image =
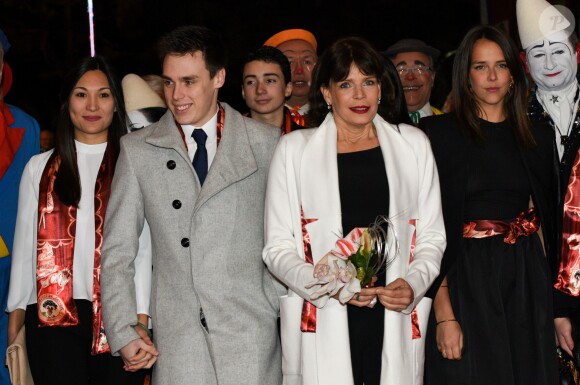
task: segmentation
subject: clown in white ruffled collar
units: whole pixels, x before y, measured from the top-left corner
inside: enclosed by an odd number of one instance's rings
[[[521,43],[525,51],[522,56],[528,70],[537,87],[535,95],[537,100],[552,120],[556,136],[556,143],[560,160],[563,156],[565,146],[572,132],[578,109],[579,99],[577,72],[579,57],[578,53],[579,47],[577,38],[574,33],[574,17],[566,7],[553,6],[544,0],[518,0],[516,5],[518,25]]]

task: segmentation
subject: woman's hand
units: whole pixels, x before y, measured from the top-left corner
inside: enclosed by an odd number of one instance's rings
[[[349,302],[347,303],[355,306],[362,307],[368,306],[375,299],[376,295],[376,288],[362,288],[360,293],[355,294]],[[374,305],[369,306],[371,307]]]
[[[461,359],[463,344],[463,333],[460,324],[454,320],[442,320],[443,322],[438,323],[436,327],[436,340],[438,349],[444,358],[452,360],[457,360]]]
[[[400,312],[406,309],[414,300],[414,293],[410,285],[402,278],[398,278],[386,286],[376,288],[376,293],[379,300],[383,305],[387,309]]]

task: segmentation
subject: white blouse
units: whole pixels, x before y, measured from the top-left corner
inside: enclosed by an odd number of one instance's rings
[[[7,309],[8,313],[17,309],[26,309],[26,305],[37,303],[36,282],[38,206],[40,179],[53,150],[31,157],[25,168],[20,182],[18,212],[15,231]],[[75,141],[81,186],[81,197],[77,211],[75,244],[73,262],[73,298],[92,301],[92,294],[95,241],[94,208],[94,189],[98,172],[106,147],[106,143],[90,145]],[[146,221],[139,240],[139,251],[135,261],[135,279],[137,309],[138,313],[149,314],[152,267],[152,254],[150,230]]]

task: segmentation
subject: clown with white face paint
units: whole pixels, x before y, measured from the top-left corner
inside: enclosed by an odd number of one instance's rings
[[[575,121],[578,108],[578,96],[577,65],[578,54],[572,40],[565,31],[559,31],[537,42],[526,48],[525,55],[527,65],[533,79],[537,86],[536,95],[537,100],[550,117],[557,134],[557,146],[560,158],[563,159],[566,145],[570,138]]]
[[[578,315],[580,291],[576,277],[580,274],[580,250],[576,240],[580,234],[580,221],[577,214],[580,203],[580,119],[579,98],[580,90],[577,78],[578,56],[578,40],[574,32],[574,16],[565,7],[554,7],[544,0],[518,0],[516,4],[519,34],[525,53],[525,63],[536,85],[531,91],[528,108],[529,116],[532,121],[548,121],[554,129],[559,157],[560,181],[558,209],[562,215],[561,232],[558,236],[562,246],[560,255],[551,257],[551,268],[558,274],[554,286],[554,313],[556,334],[560,347],[571,355],[578,350],[572,336],[572,329],[580,327]]]
[[[555,93],[560,92],[577,85],[576,77],[577,71],[577,61],[578,57],[576,49],[572,44],[568,36],[565,31],[558,31],[547,38],[532,45],[526,49],[526,61],[532,77],[541,93]]]
[[[578,109],[578,96],[577,65],[578,61],[577,46],[577,39],[574,33],[573,17],[562,7],[556,8],[544,0],[518,0],[517,5],[518,26],[522,45],[525,51],[525,61],[528,70],[536,86],[532,91],[530,97],[530,119],[535,120],[544,120],[547,114],[556,134],[556,143],[560,160],[564,163],[567,153],[574,153],[577,146],[573,146],[576,137],[580,136],[580,125],[576,122]]]

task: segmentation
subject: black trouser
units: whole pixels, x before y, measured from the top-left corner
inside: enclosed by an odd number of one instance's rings
[[[108,353],[94,356],[90,355],[92,340],[92,305],[90,301],[84,300],[75,300],[79,316],[79,322],[78,326],[60,327],[38,327],[37,304],[27,306],[25,319],[27,348],[30,365],[35,385],[140,385],[144,384],[145,371],[128,372],[123,369],[124,363],[120,356],[115,357]]]

